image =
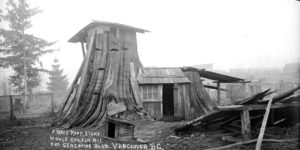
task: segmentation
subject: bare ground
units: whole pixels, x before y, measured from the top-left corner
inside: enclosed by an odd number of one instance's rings
[[[183,122],[163,122],[144,120],[137,122],[136,121],[135,138],[140,142],[160,144],[159,148],[175,150],[192,150],[212,148],[233,143],[233,140],[228,140],[233,134],[220,131],[202,131],[200,132],[196,130],[194,132],[184,135],[174,135],[173,128]],[[49,136],[51,135],[53,128],[49,126],[53,118],[48,117],[39,118],[19,119],[15,121],[11,122],[7,120],[0,120],[0,149],[26,149],[31,150],[56,149],[50,146]],[[290,128],[273,128],[267,131],[268,134],[272,134],[279,138],[292,138],[299,137],[298,128],[292,127]],[[293,142],[291,143],[263,143],[262,149],[270,150],[277,149],[291,149],[289,150],[299,149],[299,142]],[[254,149],[256,143],[243,146],[235,147],[230,149]],[[137,144],[136,140],[131,142],[124,142],[126,143]],[[235,140],[240,138],[239,135],[235,136]],[[109,140],[105,142],[114,142]],[[55,148],[59,150],[63,148]]]

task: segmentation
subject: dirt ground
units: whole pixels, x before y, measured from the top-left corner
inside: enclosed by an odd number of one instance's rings
[[[145,120],[143,121],[136,122],[135,135],[137,141],[123,142],[118,142],[121,144],[143,144],[139,142],[145,143],[148,145],[147,149],[154,150],[150,145],[152,144],[156,144],[156,149],[175,150],[198,150],[217,147],[234,143],[232,140],[228,140],[232,135],[232,133],[228,133],[221,131],[202,131],[200,132],[196,130],[191,134],[191,133],[183,135],[174,135],[173,128],[183,122],[162,122]],[[41,118],[21,119],[11,122],[7,120],[0,120],[0,149],[16,149],[33,150],[56,149],[68,149],[66,148],[50,146],[50,140],[49,138],[54,128],[50,127],[51,122],[53,118],[49,117],[43,117]],[[267,132],[269,135],[271,131],[274,136],[278,136],[278,138],[292,138],[299,137],[298,130],[292,127],[287,129],[274,128]],[[299,142],[292,142],[290,143],[263,143],[262,149],[268,150],[269,149],[291,149],[289,150],[299,149]],[[230,149],[255,149],[255,143],[244,146],[235,147]],[[104,140],[104,143],[116,142],[117,141]],[[119,149],[117,148],[109,147],[108,147],[102,149]],[[121,149],[131,149],[129,148],[118,148]],[[139,148],[131,148],[135,150]],[[238,135],[234,137],[240,137]],[[144,149],[145,147],[140,148]]]

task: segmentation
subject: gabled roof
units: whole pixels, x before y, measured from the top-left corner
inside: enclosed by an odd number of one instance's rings
[[[140,85],[141,84],[160,84],[177,83],[189,83],[190,81],[184,74],[181,70],[180,68],[144,68],[144,71],[142,75],[137,78]]]
[[[166,67],[162,68],[144,68],[144,74],[142,75],[149,77],[185,77],[184,73],[182,72],[180,68],[177,68]]]
[[[74,43],[81,42],[85,42],[85,40],[87,33],[88,30],[95,27],[100,25],[104,25],[112,27],[117,27],[125,29],[130,30],[141,33],[148,32],[150,31],[142,29],[141,28],[137,28],[132,26],[116,23],[101,21],[93,20],[92,22],[87,25],[78,32],[71,38],[67,41],[70,42]]]
[[[244,82],[245,80],[243,79],[231,76],[218,73],[210,71],[207,71],[203,69],[199,69],[192,67],[186,67],[181,69],[184,71],[195,71],[199,73],[201,77],[206,78],[212,80],[213,80],[224,83],[229,83],[240,82]]]

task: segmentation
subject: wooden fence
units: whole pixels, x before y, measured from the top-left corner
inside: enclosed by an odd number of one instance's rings
[[[55,110],[54,98],[54,94],[52,93],[43,93],[41,94],[20,95],[12,95],[0,96],[0,112],[3,114],[9,114],[9,120],[14,120],[17,116],[32,115],[40,113],[41,114],[49,113],[53,115]],[[28,103],[24,105],[24,100],[26,96],[31,102],[30,106],[28,106]],[[15,114],[18,113],[17,115]]]

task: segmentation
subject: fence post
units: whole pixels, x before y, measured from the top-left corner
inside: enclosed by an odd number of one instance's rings
[[[218,105],[222,104],[221,103],[221,85],[219,81],[217,83],[217,95]]]
[[[13,101],[12,95],[9,96],[10,100],[10,121],[11,121],[15,120],[14,115],[14,109],[13,111],[14,107],[13,104],[14,106]]]
[[[50,96],[51,94],[51,112],[53,116],[54,114],[54,96],[53,95],[55,94],[51,93]]]

